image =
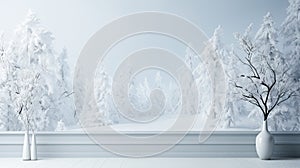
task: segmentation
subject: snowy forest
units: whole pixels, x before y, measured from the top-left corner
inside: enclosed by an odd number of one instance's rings
[[[43,26],[35,13],[29,12],[25,19],[16,29],[13,36],[8,40],[3,32],[0,37],[0,131],[20,131],[29,128],[36,131],[67,131],[78,130],[80,126],[74,104],[72,71],[68,63],[69,56],[66,47],[59,52],[54,46],[54,35]],[[264,117],[257,107],[250,103],[245,101],[239,89],[237,82],[251,90],[255,89],[242,80],[243,75],[253,70],[245,65],[244,59],[251,54],[251,63],[258,67],[260,73],[266,73],[264,69],[272,66],[277,75],[275,78],[278,82],[274,90],[278,92],[284,89],[293,93],[287,96],[288,100],[279,104],[269,115],[269,125],[272,131],[300,131],[300,101],[299,97],[300,73],[300,0],[289,0],[286,17],[281,23],[274,23],[271,12],[262,17],[261,26],[255,31],[251,22],[244,32],[232,32],[235,39],[231,44],[226,44],[222,41],[223,29],[221,25],[216,28],[207,45],[222,61],[226,76],[227,88],[225,105],[222,117],[219,123],[218,130],[254,130],[259,129]],[[168,76],[166,72],[155,69],[146,73],[142,73],[133,78],[129,86],[129,100],[135,108],[142,111],[148,109],[151,104],[149,96],[152,90],[158,88],[164,92],[166,103],[163,115],[157,122],[158,126],[168,119],[175,117],[180,112],[181,104],[180,89],[175,80]],[[130,124],[127,120],[120,116],[114,104],[111,92],[112,78],[105,69],[105,66],[101,65],[97,68],[94,81],[96,102],[99,110],[98,114],[87,120],[91,127],[98,126]],[[202,117],[207,115],[207,110],[213,102],[210,102],[213,90],[205,62],[187,46],[182,59],[191,70],[199,92],[199,110],[185,115],[198,115]],[[270,94],[271,99],[277,94]]]
[[[64,130],[66,125],[75,125],[76,121],[74,117],[74,108],[72,94],[70,70],[67,61],[67,50],[56,51],[53,46],[54,37],[51,32],[41,25],[39,19],[33,12],[29,11],[26,18],[16,29],[13,36],[10,40],[6,39],[3,33],[0,38],[1,58],[0,66],[1,70],[0,101],[0,122],[1,130],[8,131],[19,131],[27,128],[37,131],[43,131]]]

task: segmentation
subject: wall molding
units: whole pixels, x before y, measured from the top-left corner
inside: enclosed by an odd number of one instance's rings
[[[199,143],[198,140],[199,132],[189,132],[182,141],[181,141],[171,149],[161,154],[157,155],[157,157],[257,157],[255,150],[255,138],[258,132],[256,131],[247,131],[243,132],[237,131],[216,131],[203,143]],[[110,153],[93,142],[85,133],[79,132],[44,132],[36,134],[37,137],[38,153],[40,157],[116,157],[117,155]],[[275,139],[275,148],[273,154],[274,157],[300,157],[300,132],[272,132]],[[0,157],[21,157],[24,132],[0,132]],[[129,150],[138,145],[140,150],[146,150],[153,145],[168,145],[164,139],[177,134],[182,134],[182,132],[170,132],[163,135],[161,140],[160,140],[154,144],[134,144],[130,142],[116,139],[116,135],[113,133],[104,133],[96,134],[106,139],[105,144],[121,148],[125,150]],[[136,136],[155,135],[155,132],[126,132],[126,134]]]

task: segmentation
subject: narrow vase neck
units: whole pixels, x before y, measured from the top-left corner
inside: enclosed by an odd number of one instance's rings
[[[264,120],[263,123],[262,130],[264,131],[268,131],[268,127],[267,120]]]

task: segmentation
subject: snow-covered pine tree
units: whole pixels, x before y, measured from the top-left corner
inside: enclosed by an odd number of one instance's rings
[[[196,68],[199,63],[199,58],[191,48],[192,47],[188,46],[185,51],[185,54],[184,59],[186,60],[184,60],[186,64],[190,69],[192,71]]]
[[[225,59],[225,54],[223,54],[227,51],[224,48],[224,44],[222,42],[221,37],[222,39],[222,34],[223,30],[221,26],[219,25],[214,31],[213,35],[209,40],[210,45],[211,49],[215,52],[217,57],[219,57],[223,62]]]
[[[74,125],[76,125],[76,118],[74,115],[75,108],[74,105],[74,100],[72,88],[71,83],[71,78],[70,70],[68,62],[68,58],[67,49],[63,48],[62,52],[60,53],[56,59],[57,66],[55,67],[56,71],[58,91],[61,94],[57,94],[58,97],[55,99],[59,100],[56,102],[59,103],[57,107],[58,107],[57,110],[59,110],[59,117],[66,127]]]
[[[214,91],[215,82],[217,82],[217,74],[214,72],[209,72],[208,69],[208,63],[204,60],[200,59],[200,63],[198,65],[195,69],[193,73],[199,91],[198,91],[200,99],[199,113],[203,113],[203,112],[207,115],[212,115],[214,119],[215,118],[216,118],[218,114],[217,113],[221,114],[221,112],[217,112],[209,107],[214,108],[217,106],[214,101],[212,103],[212,98]],[[220,25],[215,30],[213,36],[209,39],[208,43],[207,43],[203,53],[211,57],[215,61],[218,59],[222,60],[224,56],[225,51],[220,39],[222,30]],[[214,114],[208,114],[211,112],[207,110],[212,110]]]
[[[193,76],[195,80],[197,87],[198,91],[199,103],[198,113],[208,115],[209,111],[208,111],[211,104],[212,96],[211,98],[212,92],[211,81],[209,77],[209,72],[207,67],[207,63],[202,59],[199,58],[199,62],[197,66],[194,70],[193,72]]]
[[[108,75],[104,69],[104,68],[102,65],[99,69],[99,71],[96,71],[94,87],[96,100],[98,113],[100,113],[95,117],[96,119],[94,124],[99,125],[103,125],[112,124],[113,122],[111,116],[113,116],[112,112],[113,114],[112,108],[110,103],[111,93],[111,89],[110,80]],[[102,123],[98,123],[96,122],[102,121]],[[101,120],[100,119],[101,116]]]
[[[300,81],[300,0],[289,0],[289,5],[287,9],[287,16],[281,26],[281,37],[283,40],[283,52],[285,55],[286,59],[292,67],[292,72],[294,80],[298,82]]]
[[[94,90],[87,83],[86,79],[82,79],[80,80],[76,80],[76,83],[73,84],[77,86],[74,91],[77,94],[81,96],[75,96],[76,110],[76,116],[80,119],[80,123],[84,128],[88,128],[97,127],[105,125],[105,121],[103,116],[104,114],[100,112],[98,107],[97,102],[91,102],[94,100],[90,97],[97,91],[91,92]],[[95,87],[96,85],[96,78],[95,80]],[[95,108],[95,104],[97,105]],[[79,74],[80,72],[76,73]],[[78,78],[77,75],[76,78]],[[97,95],[94,96],[97,97]],[[96,98],[95,101],[97,101]]]
[[[149,96],[150,98],[150,92],[151,92],[149,84],[148,79],[146,76],[143,81],[139,83],[138,84],[136,88],[135,96],[138,97],[135,99],[139,101],[133,102],[131,101],[137,110],[142,111],[146,111],[149,107],[150,109],[150,101]]]
[[[209,40],[209,44],[208,42],[206,49],[207,47],[206,52],[210,54],[208,55],[211,57],[213,57],[214,63],[215,63],[217,59],[222,57],[221,53],[222,51],[222,47],[219,39],[220,39],[221,28],[219,25],[216,30],[215,30],[213,35]],[[215,84],[218,80],[215,72],[209,71],[209,75],[211,80],[212,93],[216,92],[215,91]],[[213,114],[209,114],[213,116],[213,118],[217,118],[217,113],[219,113],[215,110],[214,110],[216,106],[216,103],[213,101],[211,105],[212,110]],[[222,112],[218,112],[221,113],[222,115]],[[214,94],[211,95],[214,96]],[[213,66],[215,66],[214,64]]]
[[[224,70],[225,70],[227,87],[226,90],[227,90],[226,95],[226,100],[224,108],[224,113],[220,116],[222,116],[220,123],[220,127],[225,128],[227,128],[235,126],[235,122],[238,114],[238,106],[236,97],[234,93],[233,86],[231,80],[236,77],[236,60],[233,53],[229,53],[225,47],[222,41],[222,33],[223,31],[221,26],[218,26],[215,30],[212,37],[209,40],[210,45],[211,49],[220,60],[222,61]]]
[[[268,60],[275,69],[279,68],[281,67],[277,67],[282,64],[283,58],[281,58],[281,55],[277,45],[278,45],[278,34],[276,29],[274,25],[274,22],[270,13],[269,11],[264,17],[263,22],[261,26],[257,32],[255,36],[254,43],[255,46],[258,51],[258,54],[256,55],[257,59],[256,62],[258,63],[262,63],[266,62],[263,60]]]
[[[233,49],[232,48],[230,52],[223,55],[224,59],[223,58],[225,72],[226,76],[227,85],[226,98],[224,109],[224,115],[222,119],[221,118],[221,123],[223,128],[228,128],[236,126],[236,123],[238,119],[240,104],[238,101],[239,100],[235,92],[234,87],[234,82],[237,77],[237,62],[238,62],[235,56]]]
[[[287,9],[287,15],[281,26],[280,37],[282,39],[283,43],[283,52],[285,59],[287,63],[291,69],[291,75],[294,80],[295,84],[299,86],[300,84],[300,0],[289,0],[289,5]],[[296,127],[291,130],[299,129],[300,131],[300,127],[296,128],[299,124],[299,120],[300,116],[299,112],[300,108],[300,101],[299,97],[294,97],[288,102],[288,106],[290,106],[289,110],[295,115],[293,121],[294,122],[296,122],[295,126]]]

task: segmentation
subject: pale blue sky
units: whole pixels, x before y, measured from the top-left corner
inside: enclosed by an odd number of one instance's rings
[[[33,10],[41,20],[42,24],[52,31],[56,38],[55,44],[59,50],[64,46],[67,48],[70,55],[70,62],[72,69],[75,64],[77,58],[82,48],[89,38],[91,36],[104,25],[115,19],[125,15],[143,11],[160,11],[172,13],[178,15],[187,19],[194,23],[204,31],[210,37],[215,29],[219,24],[223,27],[224,43],[229,45],[234,41],[233,32],[242,32],[253,21],[255,30],[261,24],[263,16],[268,12],[271,12],[277,25],[280,25],[284,18],[288,2],[287,0],[150,0],[67,0],[0,0],[1,7],[0,10],[0,30],[3,30],[9,37],[16,25],[23,21],[29,8]]]

